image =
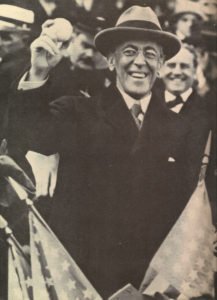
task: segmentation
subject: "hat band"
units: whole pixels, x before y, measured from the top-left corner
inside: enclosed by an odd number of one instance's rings
[[[6,17],[0,16],[0,20],[12,23],[15,25],[22,27],[23,26],[26,28],[30,27],[28,26],[30,25],[26,23],[18,20],[14,20],[16,19]]]
[[[127,21],[119,24],[115,27],[130,27],[145,29],[159,30],[163,31],[162,30],[160,27],[153,23],[148,21],[142,21],[136,20],[134,21]]]

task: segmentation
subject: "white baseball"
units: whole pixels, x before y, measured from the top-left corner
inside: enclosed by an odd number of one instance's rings
[[[54,24],[52,26],[52,30],[54,30],[57,38],[58,42],[64,42],[68,41],[72,37],[73,29],[71,23],[67,20],[63,18],[57,18],[54,20]]]

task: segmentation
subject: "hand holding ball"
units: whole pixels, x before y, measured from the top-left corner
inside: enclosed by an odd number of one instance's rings
[[[57,40],[57,42],[61,42],[61,43],[69,41],[71,39],[73,32],[73,28],[70,22],[67,20],[63,18],[57,18],[55,19],[46,21],[42,27],[42,34],[48,35],[49,36],[53,39]]]

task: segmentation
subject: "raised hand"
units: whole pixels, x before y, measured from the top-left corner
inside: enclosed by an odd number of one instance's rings
[[[66,48],[69,44],[72,36],[72,29],[71,25],[67,20],[61,19],[55,19],[53,20],[47,20],[42,26],[42,30],[41,34],[31,45],[31,68],[29,72],[29,80],[36,81],[41,81],[45,79],[48,75],[51,69],[52,69],[59,63],[63,56],[62,50]],[[61,31],[63,31],[64,35],[60,34]]]

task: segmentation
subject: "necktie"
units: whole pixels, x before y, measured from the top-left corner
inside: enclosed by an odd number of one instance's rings
[[[172,108],[173,108],[178,105],[181,104],[185,103],[184,102],[179,94],[174,100],[167,102],[167,107],[171,109]]]
[[[138,103],[134,103],[131,109],[132,115],[133,115],[136,122],[138,128],[140,129],[144,118],[144,114],[141,108],[141,107],[140,103],[136,104]]]

